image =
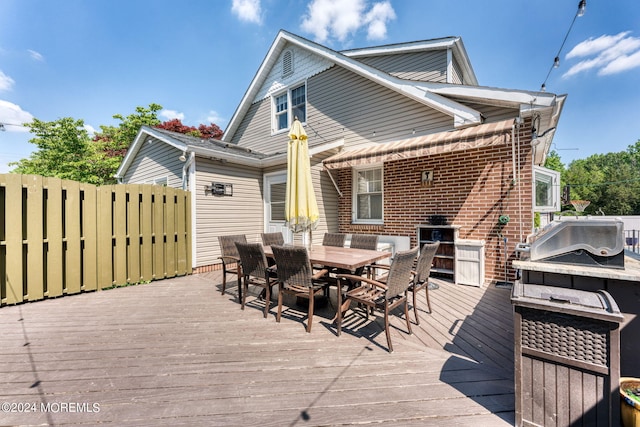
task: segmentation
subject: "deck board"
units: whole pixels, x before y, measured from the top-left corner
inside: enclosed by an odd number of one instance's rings
[[[250,290],[244,312],[236,302],[235,280],[223,297],[220,293],[221,272],[214,272],[0,308],[4,344],[0,348],[0,395],[5,402],[57,405],[64,403],[99,404],[99,412],[72,412],[63,410],[31,413],[0,413],[0,425],[90,425],[99,424],[125,426],[297,426],[374,424],[384,426],[489,426],[512,425],[514,420],[512,311],[507,289],[466,287],[435,279],[441,288],[430,292],[433,314],[426,313],[424,292],[419,295],[421,325],[412,324],[413,335],[408,335],[403,317],[392,316],[393,353],[387,353],[382,317],[372,315],[367,322],[357,310],[348,312],[339,338],[331,322],[334,306],[326,304],[314,316],[312,333],[306,334],[306,310],[290,300],[280,324],[275,322],[275,303],[267,319],[262,317],[263,302],[256,298],[258,290]]]

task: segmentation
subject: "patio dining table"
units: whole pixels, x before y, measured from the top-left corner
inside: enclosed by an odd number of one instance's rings
[[[357,274],[361,273],[363,268],[378,261],[391,257],[392,253],[388,251],[371,250],[343,247],[317,245],[313,245],[308,250],[309,258],[312,265],[321,265],[325,267],[332,267],[351,271]],[[331,284],[338,287],[337,298],[337,307],[341,307],[342,303],[342,294],[339,281],[337,280]],[[264,250],[266,257],[273,258],[273,252],[270,246],[265,246]],[[337,312],[333,321],[341,322],[341,313]]]
[[[386,258],[391,257],[391,252],[387,251],[381,251],[329,246],[313,245],[308,250],[310,260],[312,264],[349,270],[353,271]],[[270,246],[265,246],[264,250],[267,257],[273,258],[273,253]]]

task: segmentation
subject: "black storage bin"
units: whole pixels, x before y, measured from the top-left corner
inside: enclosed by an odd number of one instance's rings
[[[511,301],[514,307],[515,371],[515,426],[619,426],[620,416],[619,378],[620,374],[620,324],[623,318],[614,299],[605,291],[593,292],[541,285],[527,284],[518,281],[513,285]]]

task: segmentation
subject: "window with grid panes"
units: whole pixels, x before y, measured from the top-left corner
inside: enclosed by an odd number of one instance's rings
[[[379,223],[383,222],[383,178],[382,167],[367,169],[360,169],[354,170],[354,193],[353,202],[354,222]]]
[[[306,122],[306,84],[301,85],[289,90],[274,97],[274,120],[275,132],[285,130],[289,128],[295,117],[297,117],[302,122]]]

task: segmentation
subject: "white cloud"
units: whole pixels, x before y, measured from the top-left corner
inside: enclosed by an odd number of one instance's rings
[[[29,49],[28,48],[29,55],[30,53],[31,58],[37,61],[43,62],[44,60],[44,59],[43,55],[36,51]]]
[[[85,123],[84,128],[88,133],[90,137],[93,137],[95,135],[96,131],[96,129],[92,126],[88,124],[86,124]]]
[[[262,19],[261,17],[262,13],[261,7],[260,0],[233,0],[232,5],[232,12],[242,21],[253,23],[260,24]]]
[[[606,75],[615,74],[636,68],[640,68],[640,49],[631,55],[626,55],[616,58],[600,70],[598,74],[601,75]]]
[[[578,58],[586,58],[571,67],[563,76],[566,78],[588,70],[596,70],[599,76],[614,74],[640,67],[640,38],[629,36],[630,32],[628,31],[613,35],[604,35],[595,39],[591,38],[576,45],[566,56],[567,59]]]
[[[11,90],[15,81],[10,77],[5,74],[0,70],[0,91],[6,91]]]
[[[324,43],[328,40],[333,39],[342,42],[362,28],[366,26],[368,39],[380,39],[386,37],[388,21],[395,19],[395,13],[389,1],[374,3],[370,9],[366,11],[368,4],[367,0],[313,0],[309,3],[307,13],[303,18],[301,26],[302,30],[312,34],[317,42]]]
[[[395,19],[396,17],[395,12],[391,5],[387,0],[386,2],[377,3],[365,17],[365,21],[368,25],[368,39],[372,40],[383,39],[387,36],[387,22]]]
[[[630,32],[623,32],[614,36],[606,35],[601,36],[596,39],[590,38],[578,44],[572,50],[565,55],[566,59],[570,59],[576,57],[585,57],[597,54],[613,46],[626,36]]]
[[[211,110],[208,114],[206,120],[206,124],[214,123],[220,127],[221,127],[221,123],[226,122],[226,120],[215,111]]]
[[[0,100],[0,122],[5,124],[5,130],[11,132],[29,132],[29,129],[21,125],[25,123],[29,123],[33,120],[33,116],[29,113],[23,110],[20,106],[5,100]]]
[[[184,119],[184,113],[181,113],[174,110],[170,110],[164,109],[158,114],[162,117],[168,120],[177,119],[181,121],[185,120]]]

